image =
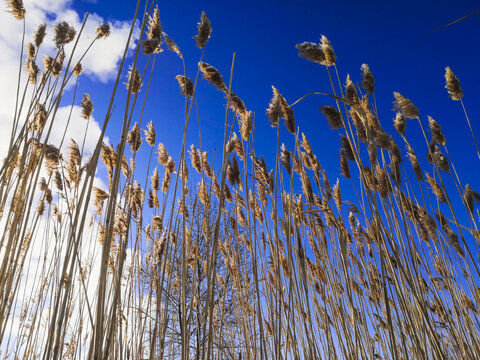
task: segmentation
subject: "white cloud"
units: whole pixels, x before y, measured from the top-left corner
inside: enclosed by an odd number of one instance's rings
[[[32,241],[28,256],[28,265],[24,270],[18,292],[19,298],[7,324],[5,338],[11,337],[11,345],[21,343],[22,331],[19,317],[23,302],[29,303],[30,312],[36,307],[29,301],[35,301],[34,297],[40,292],[41,276],[47,276],[49,269],[55,268],[55,262],[62,258],[66,251],[65,246],[57,248],[59,240],[66,244],[65,233],[55,233],[56,220],[46,213],[37,223],[36,234]],[[23,22],[14,19],[5,7],[5,2],[0,0],[0,89],[0,162],[7,154],[16,102],[17,85],[23,26]],[[37,25],[43,22],[47,23],[47,35],[41,47],[37,63],[43,69],[40,63],[44,53],[55,57],[56,50],[53,41],[53,25],[65,20],[79,32],[85,14],[79,14],[71,8],[71,0],[23,0],[26,11],[25,32],[25,44],[31,41]],[[84,74],[92,80],[103,83],[115,78],[130,29],[130,22],[118,21],[110,21],[111,33],[110,38],[97,40],[82,62]],[[81,117],[81,109],[78,105],[58,107],[54,123],[48,142],[57,146],[62,142],[61,151],[65,154],[71,138],[75,140],[81,148],[85,137],[84,153],[87,155],[93,152],[101,133],[101,126],[95,119],[96,114],[100,119],[105,115],[94,112],[93,116],[88,122]],[[79,254],[82,262],[90,264],[90,280],[87,284],[87,293],[90,303],[94,301],[100,265],[101,246],[94,240],[98,225],[96,221],[93,227],[85,226],[81,248]],[[98,25],[104,22],[103,18],[96,14],[91,14],[86,23],[73,59],[74,63],[96,37],[95,31]],[[38,321],[45,324],[44,330],[48,329],[48,321],[51,302],[51,293],[45,291],[44,305],[38,314]],[[70,324],[80,317],[84,320],[85,333],[90,330],[85,309],[80,310],[84,305],[83,301],[77,301]],[[74,297],[84,297],[83,289],[76,278]],[[108,187],[102,179],[96,177],[93,185],[107,191]],[[54,198],[63,214],[67,216],[65,200]],[[24,90],[26,77],[22,61],[22,81],[20,89],[20,97]],[[10,358],[13,354],[6,355],[6,349],[3,344],[0,350],[1,358]],[[32,95],[33,86],[29,85],[26,94],[27,104]],[[98,103],[103,100],[90,91],[93,104]],[[80,102],[84,89],[78,89],[75,104]],[[0,220],[0,231],[6,228],[6,218]],[[71,51],[73,44],[69,44],[65,49],[67,57]],[[0,248],[0,259],[3,259],[5,248]],[[139,31],[137,26],[133,39],[138,38]],[[66,99],[71,99],[72,91],[66,93]],[[130,250],[128,251],[127,266],[131,260]],[[88,204],[89,214],[93,212],[92,204]],[[43,349],[36,348],[34,352],[41,353]],[[24,122],[26,110],[24,108],[22,118]],[[38,194],[33,206],[33,210],[38,200]],[[39,275],[38,270],[43,269],[43,275]],[[129,46],[133,48],[135,41]],[[69,89],[74,85],[71,81]],[[50,125],[48,121],[45,130]],[[103,140],[108,143],[108,137]],[[61,103],[68,104],[69,100]],[[88,123],[88,131],[85,135]]]
[[[0,160],[5,157],[8,149],[15,107],[20,54],[22,38],[23,22],[15,19],[5,7],[5,2],[1,1],[0,6],[0,57],[0,120]],[[53,26],[59,22],[66,21],[77,30],[77,35],[82,25],[84,14],[79,14],[70,7],[72,1],[64,0],[25,0],[23,5],[26,9],[25,26],[25,44],[32,41],[33,34],[38,24],[46,22],[47,26],[47,34],[38,54],[37,62],[41,70],[43,66],[40,62],[44,54],[54,57],[56,53],[53,37]],[[129,21],[114,21],[109,23],[111,30],[111,35],[106,39],[98,39],[81,61],[84,71],[83,76],[87,76],[93,80],[104,83],[115,78],[124,50],[130,29]],[[97,26],[104,22],[103,18],[96,14],[90,14],[82,33],[73,60],[74,64],[80,58],[95,38]],[[87,153],[94,141],[94,136],[99,135],[99,124],[91,119],[89,134],[89,140],[86,145]],[[83,122],[72,121],[67,131],[70,135],[78,133]],[[20,88],[20,96],[23,92],[26,80],[26,76],[23,66],[24,60],[22,60],[22,84]],[[132,49],[140,31],[136,26],[130,48]],[[67,59],[72,49],[74,41],[65,47]],[[69,107],[61,107],[58,113],[62,115],[70,111]],[[78,119],[78,108],[74,107],[73,111],[76,119]],[[31,95],[32,86],[28,87],[26,99]],[[74,86],[72,80],[67,88]]]

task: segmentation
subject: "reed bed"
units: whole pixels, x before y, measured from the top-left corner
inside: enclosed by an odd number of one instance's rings
[[[66,54],[65,45],[89,35],[62,22],[47,32],[54,37],[58,53],[43,57],[42,46],[46,28],[40,24],[33,39],[25,39],[10,148],[0,170],[0,329],[1,357],[7,359],[474,359],[480,358],[479,316],[480,296],[477,243],[480,239],[477,223],[480,194],[462,180],[447,152],[447,138],[438,122],[426,116],[403,94],[393,93],[395,135],[384,130],[375,105],[375,77],[364,63],[361,79],[340,79],[333,46],[325,36],[320,43],[306,42],[296,45],[300,56],[319,65],[319,70],[328,72],[332,93],[312,93],[296,99],[285,99],[275,86],[266,113],[250,110],[232,88],[234,58],[230,74],[221,74],[215,67],[202,61],[213,29],[206,14],[202,12],[194,42],[201,51],[196,74],[178,74],[179,96],[185,97],[184,130],[178,159],[173,159],[157,134],[161,124],[143,122],[143,110],[162,50],[174,52],[185,70],[185,60],[179,47],[162,29],[158,8],[150,1],[138,3],[133,19],[140,19],[141,35],[131,64],[126,64],[127,43],[102,126],[101,135],[92,154],[84,154],[83,145],[67,138],[68,152],[49,142],[52,131],[66,131],[55,126],[59,104],[80,102],[86,127],[95,107],[87,93],[77,100],[67,98],[66,86],[82,76],[81,62],[71,62],[77,48]],[[203,150],[202,142],[187,144],[188,123],[194,118],[197,84],[208,80],[226,102],[223,146],[215,157]],[[306,96],[316,96],[327,127],[339,137],[339,173],[327,174],[295,118],[294,109]],[[270,126],[276,134],[276,157],[266,159],[255,151],[255,128]],[[460,82],[450,68],[446,69],[446,88],[452,100],[460,102],[476,146],[474,130],[463,102]],[[108,144],[104,138],[113,115],[121,124],[119,144]],[[418,157],[405,129],[416,128],[408,133],[424,139],[425,160]],[[24,22],[26,12],[21,1],[7,1],[13,17]],[[109,26],[100,23],[91,46],[109,35]],[[105,170],[108,189],[95,186],[96,169]],[[148,166],[136,167],[136,157],[148,158]],[[120,104],[118,92],[128,92]]]

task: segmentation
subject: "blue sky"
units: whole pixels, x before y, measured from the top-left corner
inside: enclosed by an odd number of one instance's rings
[[[327,36],[332,43],[337,55],[337,63],[342,81],[350,74],[354,82],[361,82],[361,65],[367,62],[376,78],[376,98],[381,123],[385,129],[396,136],[392,123],[395,114],[392,110],[393,91],[398,91],[412,100],[419,109],[424,125],[428,114],[439,122],[447,136],[447,146],[464,184],[470,183],[474,189],[479,189],[477,160],[474,147],[460,104],[449,99],[445,87],[444,68],[449,65],[460,79],[465,93],[464,101],[475,129],[480,130],[480,108],[476,97],[480,78],[480,48],[474,36],[480,26],[480,14],[474,15],[454,25],[427,36],[432,31],[477,9],[478,2],[471,1],[401,2],[369,1],[365,2],[349,1],[312,2],[260,1],[223,2],[207,1],[171,1],[159,3],[161,21],[164,29],[179,45],[187,64],[187,76],[194,78],[200,53],[193,40],[201,11],[205,10],[212,23],[213,33],[207,45],[204,61],[218,68],[228,80],[233,51],[237,54],[232,88],[244,101],[248,109],[256,112],[256,152],[265,156],[268,166],[273,167],[276,131],[269,126],[265,111],[272,96],[271,85],[277,87],[289,103],[314,90],[332,93],[325,68],[298,57],[295,44],[305,41],[318,41],[322,34]],[[166,51],[158,55],[143,124],[153,119],[157,130],[157,141],[163,142],[175,159],[179,151],[184,117],[184,99],[179,93],[175,75],[182,73],[181,63],[174,54]],[[333,104],[328,98],[316,96],[308,98],[294,107],[297,124],[309,139],[321,163],[333,181],[341,175],[338,169],[339,134],[330,130],[318,107]],[[205,81],[201,81],[197,92],[203,144],[210,154],[217,148],[217,160],[222,146],[225,110],[223,96]],[[131,19],[136,1],[117,1],[115,6],[106,1],[82,1],[72,3],[73,8],[81,14],[88,10],[98,14],[110,21]],[[426,171],[433,172],[425,163],[426,147],[417,122],[409,121],[406,133]],[[118,142],[119,129],[122,119],[123,109],[118,108],[107,133],[114,143]],[[97,101],[95,113],[100,123],[105,111],[99,101],[103,90],[108,95],[111,86],[95,83]],[[193,117],[189,128],[188,143],[198,145],[197,118]],[[291,151],[293,145],[293,137],[281,126],[281,139]],[[395,137],[402,149],[403,145],[399,137]],[[91,86],[87,78],[82,85]]]

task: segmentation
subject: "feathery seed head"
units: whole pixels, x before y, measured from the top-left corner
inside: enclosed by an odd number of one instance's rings
[[[351,178],[347,156],[344,149],[341,149],[340,154],[340,168],[343,176],[348,179]]]
[[[370,70],[369,66],[366,64],[362,64],[361,68],[362,72],[362,86],[365,90],[367,93],[367,95],[373,93],[375,89],[374,85],[375,79],[373,75]]]
[[[336,56],[330,41],[328,40],[326,36],[322,35],[321,40],[321,47],[323,52],[325,56],[325,65],[327,66],[331,66],[335,65],[336,60]]]
[[[394,126],[396,130],[399,134],[404,135],[406,127],[406,120],[404,115],[402,112],[398,111],[394,120]]]
[[[244,141],[248,141],[249,135],[253,131],[252,118],[252,111],[246,111],[245,113],[240,115],[241,122],[240,127],[241,125],[240,133],[241,131],[241,136]]]
[[[154,39],[147,39],[141,42],[142,50],[143,53],[148,56],[149,55],[156,54],[162,52],[163,50],[161,47],[162,41],[156,38],[152,38]]]
[[[36,111],[34,119],[33,124],[32,130],[36,131],[40,131],[44,126],[46,122],[47,118],[47,113],[43,104],[37,103],[36,106]]]
[[[201,18],[200,22],[197,25],[197,34],[194,38],[196,41],[196,46],[200,48],[204,48],[211,35],[212,31],[210,21],[207,16],[205,12],[206,11],[202,11]]]
[[[41,23],[43,24],[39,24],[36,29],[33,36],[34,40],[34,44],[37,48],[42,44],[46,34],[46,23]]]
[[[282,111],[280,103],[279,93],[274,86],[272,86],[273,92],[274,94],[269,104],[269,106],[266,112],[266,115],[269,116],[269,120],[271,124],[272,128],[278,126],[280,117],[282,116]]]
[[[194,94],[192,81],[187,77],[183,75],[177,75],[176,78],[180,87],[182,91],[180,93],[181,95],[185,95],[190,97]]]
[[[430,176],[428,172],[424,175],[426,175],[427,181],[430,186],[432,191],[440,202],[446,203],[446,198],[444,193],[442,189],[435,180]]]
[[[153,174],[151,177],[151,185],[154,190],[157,191],[159,190],[159,178],[158,169],[155,167]]]
[[[321,64],[325,64],[326,57],[321,45],[313,42],[304,42],[299,44],[295,45],[296,49],[299,51],[298,55],[310,61]]]
[[[350,77],[347,73],[347,77],[345,87],[345,99],[350,102],[358,104],[359,100],[357,90]]]
[[[295,132],[295,120],[293,110],[289,105],[286,100],[273,85],[272,87],[274,95],[271,101],[267,110],[267,114],[271,123],[272,127],[277,126],[278,124],[278,120],[281,116],[281,118],[285,119],[285,125],[288,131],[294,134]]]
[[[157,157],[158,163],[162,165],[166,165],[168,161],[169,157],[168,153],[163,143],[159,143],[158,147],[157,148]]]
[[[202,61],[199,65],[200,70],[203,74],[203,78],[208,81],[218,89],[224,92],[227,92],[228,90],[220,73],[217,69],[210,65]]]
[[[394,110],[401,110],[405,117],[411,119],[418,118],[419,114],[419,110],[418,109],[410,100],[399,93],[398,92],[394,92],[393,94],[395,98],[394,105]]]
[[[424,180],[423,173],[419,164],[418,159],[414,151],[411,146],[407,144],[407,154],[410,162],[412,166],[413,171],[417,178],[417,180],[421,181]]]
[[[128,132],[127,137],[127,142],[130,146],[131,152],[134,153],[138,151],[141,145],[142,141],[141,135],[140,133],[140,129],[137,122],[136,121],[131,131]]]
[[[449,172],[450,171],[449,167],[449,163],[447,157],[444,156],[441,150],[437,145],[435,141],[432,140],[429,145],[429,151],[427,155],[427,161],[430,163],[434,163],[441,170],[445,172]]]
[[[468,183],[465,187],[465,189],[463,197],[470,213],[473,213],[474,207],[474,198],[473,193],[474,193],[469,184]]]
[[[73,73],[75,76],[79,76],[83,72],[83,68],[80,62],[77,62],[74,67],[73,69]]]
[[[461,85],[460,81],[449,67],[446,67],[445,70],[446,88],[452,100],[457,100],[455,101],[461,100],[464,94],[463,90],[461,89]]]
[[[165,171],[171,174],[172,173],[176,173],[176,167],[175,162],[171,156],[170,157],[169,155],[168,160],[165,166]]]
[[[151,146],[155,146],[156,137],[156,133],[154,127],[152,119],[147,125],[147,128],[144,132],[147,144]]]
[[[183,59],[183,56],[177,44],[169,37],[167,33],[163,32],[162,33],[164,40],[169,50],[176,53],[179,57]]]
[[[93,104],[88,93],[85,93],[82,98],[81,106],[82,112],[81,117],[86,120],[89,120],[92,115],[94,109]]]
[[[441,128],[441,125],[432,118],[433,117],[428,116],[429,125],[433,141],[442,146],[446,145],[446,140]]]
[[[34,60],[33,60],[29,58],[26,60],[25,67],[29,78],[29,82],[32,84],[36,84],[39,71],[39,69],[37,65]]]
[[[21,0],[6,0],[6,5],[8,9],[9,7],[9,11],[17,20],[21,20],[24,19],[26,11],[23,5],[23,1]]]
[[[28,43],[26,46],[27,51],[26,51],[28,59],[33,60],[35,56],[36,52],[36,48],[35,47],[32,43]]]
[[[141,77],[139,70],[135,67],[131,66],[129,66],[129,70],[127,76],[128,82],[125,83],[127,90],[131,88],[131,93],[133,94],[137,94],[139,93],[142,86],[142,82]]]
[[[194,145],[193,144],[190,146],[190,150],[189,152],[191,160],[192,167],[199,173],[201,173],[202,169],[202,165],[200,157],[198,152]]]
[[[109,24],[105,23],[102,23],[102,24],[98,26],[96,30],[97,38],[97,39],[104,38],[104,39],[108,37],[110,34],[110,28]]]
[[[347,160],[351,161],[355,161],[354,153],[352,148],[350,142],[347,137],[342,134],[341,135],[341,146],[344,152],[344,154]]]
[[[291,162],[291,157],[290,153],[286,148],[284,143],[282,143],[281,148],[280,159],[281,163],[284,167],[288,174],[291,175],[291,169],[292,171]]]
[[[338,129],[343,128],[343,125],[341,119],[341,114],[335,108],[335,107],[329,105],[327,106],[323,106],[319,109],[325,117],[326,117],[329,124],[332,129]]]
[[[147,38],[150,39],[156,39],[161,40],[162,26],[160,20],[159,14],[159,10],[158,6],[156,6],[152,15],[149,15],[147,29]]]
[[[54,26],[54,40],[57,47],[58,48],[60,48],[65,45],[69,43],[75,38],[76,32],[74,28],[70,26],[67,22],[64,21]]]

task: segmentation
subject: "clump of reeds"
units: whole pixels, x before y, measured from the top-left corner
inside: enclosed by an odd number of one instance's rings
[[[91,359],[110,358],[313,358],[412,359],[480,358],[479,328],[480,278],[475,249],[479,236],[476,186],[464,185],[446,149],[448,134],[444,134],[440,123],[428,116],[430,140],[423,128],[421,110],[402,94],[394,92],[394,135],[380,118],[375,101],[375,78],[367,64],[361,65],[361,88],[348,75],[344,90],[331,84],[333,95],[317,92],[320,110],[328,122],[318,124],[321,129],[338,131],[338,172],[326,174],[317,144],[309,141],[293,115],[298,102],[288,101],[275,87],[265,115],[257,115],[255,127],[276,127],[276,157],[266,158],[256,152],[252,113],[217,68],[202,61],[213,29],[204,11],[201,15],[194,44],[202,50],[195,76],[173,75],[186,102],[183,141],[179,149],[166,149],[159,121],[143,122],[143,110],[137,118],[138,100],[148,101],[149,82],[144,79],[161,59],[163,42],[185,62],[177,44],[162,30],[159,9],[149,1],[141,21],[142,36],[127,75],[125,109],[121,128],[109,128],[116,90],[126,70],[121,66],[99,140],[91,154],[84,155],[84,146],[71,139],[65,154],[61,145],[49,142],[51,131],[66,132],[67,128],[58,128],[57,109],[70,93],[63,91],[71,75],[82,77],[82,64],[69,65],[73,55],[64,49],[78,34],[66,21],[53,26],[53,37],[58,53],[54,56],[45,55],[43,73],[36,64],[47,27],[40,24],[22,59],[26,80],[18,85],[31,90],[34,96],[17,99],[25,108],[15,114],[12,140],[0,173],[0,216],[2,227],[0,242],[0,342],[6,356]],[[225,131],[220,156],[208,154],[208,143],[186,144],[200,74],[226,97]],[[330,41],[323,35],[319,43],[304,42],[296,46],[301,57],[324,66],[331,81],[337,74],[337,56]],[[455,75],[447,67],[446,86],[451,99],[462,101],[464,94]],[[82,119],[91,121],[94,105],[87,92],[80,101]],[[23,21],[26,12],[21,1],[6,2],[14,17]],[[101,24],[93,35],[93,44],[110,35],[109,25]],[[109,183],[103,188],[94,182],[96,172],[106,171]],[[406,131],[407,121],[417,118],[422,132]],[[119,129],[120,144],[108,144],[104,138]],[[288,137],[280,138],[280,119],[284,119]],[[414,138],[425,139],[424,149]]]

